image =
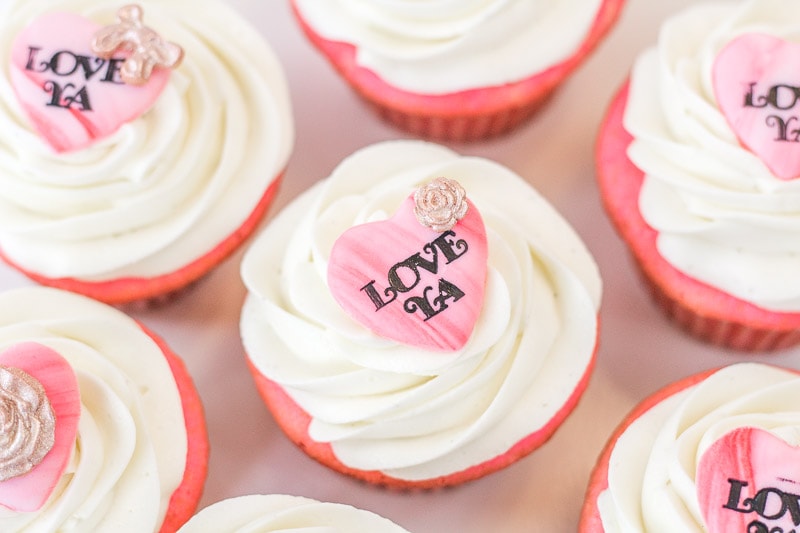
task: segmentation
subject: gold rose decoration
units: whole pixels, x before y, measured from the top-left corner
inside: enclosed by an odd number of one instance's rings
[[[41,462],[54,445],[55,439],[55,415],[41,383],[30,375],[17,368],[0,366],[0,482],[26,474]]]
[[[449,230],[466,215],[468,208],[465,190],[457,181],[442,177],[438,177],[428,184],[416,190],[414,194],[414,201],[415,205],[414,212],[418,221],[424,226],[428,227],[438,232],[444,232]]]
[[[152,29],[143,24],[143,10],[140,5],[132,4],[121,7],[118,12],[119,22],[100,29],[95,35],[91,44],[93,52],[102,58],[109,59],[119,50],[126,50],[132,53],[124,62],[120,72],[123,82],[133,85],[142,85],[149,80],[154,68],[175,68],[181,63],[184,53],[181,47],[165,40]]]

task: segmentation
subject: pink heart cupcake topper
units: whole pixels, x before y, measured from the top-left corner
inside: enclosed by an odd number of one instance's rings
[[[122,125],[140,116],[150,108],[166,86],[170,73],[169,67],[176,66],[182,57],[180,48],[162,40],[151,30],[141,25],[141,8],[126,6],[120,10],[120,23],[105,28],[79,15],[68,13],[50,13],[37,18],[17,35],[12,45],[10,77],[16,96],[38,133],[58,152],[78,150],[115,132]]]
[[[785,180],[800,177],[800,44],[761,34],[745,34],[730,42],[716,58],[713,69],[713,85],[716,98],[720,109],[741,143],[761,159],[774,175]]]
[[[65,470],[75,444],[80,413],[80,397],[76,377],[71,367],[58,353],[40,344],[30,342],[13,346],[0,354],[0,419],[3,423],[3,432],[0,436],[0,506],[19,512],[33,512],[43,507]]]
[[[725,435],[711,446],[703,455],[698,466],[696,481],[698,499],[707,530],[711,533],[721,533],[761,531],[796,531],[800,523],[800,448],[791,446],[781,439],[766,431],[756,428],[747,427],[737,429]]]
[[[376,334],[405,344],[430,350],[453,351],[463,347],[471,335],[483,304],[488,252],[485,227],[478,211],[465,197],[463,189],[457,182],[440,178],[406,199],[397,213],[389,220],[354,226],[340,236],[333,246],[328,267],[328,283],[333,296],[346,312]]]

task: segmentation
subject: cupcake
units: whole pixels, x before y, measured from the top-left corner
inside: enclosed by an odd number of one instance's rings
[[[86,297],[54,288],[34,287],[0,293],[0,417],[3,421],[0,448],[0,531],[173,532],[193,515],[205,480],[208,449],[202,406],[183,362],[157,337],[116,309]]]
[[[795,67],[800,56],[800,16],[792,0],[753,0],[749,1],[704,3],[692,6],[663,23],[657,45],[640,55],[626,84],[613,101],[598,137],[597,161],[600,190],[608,214],[628,247],[658,303],[676,323],[705,341],[735,349],[759,351],[784,348],[800,341],[800,228],[795,213],[800,211],[800,149],[795,141],[800,78]]]
[[[6,58],[0,77],[0,253],[7,262],[40,283],[85,294],[111,304],[162,298],[194,282],[236,250],[255,228],[275,194],[294,140],[287,87],[281,66],[255,29],[223,2],[212,0],[191,3],[179,0],[144,1],[132,6],[93,0],[7,0],[0,7],[0,57]]]
[[[637,406],[611,438],[592,475],[579,527],[580,533],[677,531],[689,533],[768,532],[793,531],[800,522],[797,510],[797,486],[800,481],[798,457],[800,442],[800,417],[795,409],[800,399],[800,377],[796,371],[755,363],[742,363],[691,376],[666,387]]]
[[[241,317],[241,332],[248,361],[262,397],[289,438],[312,457],[335,470],[375,484],[399,488],[432,488],[458,484],[503,468],[545,443],[576,405],[589,379],[595,356],[601,284],[596,265],[576,233],[546,201],[515,173],[489,160],[461,156],[441,146],[420,141],[392,141],[368,146],[345,159],[329,176],[305,192],[274,218],[245,254],[241,271],[248,293]]]
[[[365,531],[380,533],[402,533],[407,531],[392,522],[373,513],[343,504],[321,502],[303,497],[284,495],[249,495],[232,498],[218,502],[204,509],[182,527],[179,533],[204,533],[212,531],[216,533],[247,531],[258,533],[301,530],[338,531],[348,532]]]
[[[294,13],[306,35],[350,85],[386,120],[416,135],[432,139],[456,141],[474,141],[507,132],[527,119],[580,64],[604,37],[616,20],[623,6],[624,0],[577,0],[538,2],[523,0],[499,0],[430,6],[405,2],[383,3],[335,0],[291,0]]]

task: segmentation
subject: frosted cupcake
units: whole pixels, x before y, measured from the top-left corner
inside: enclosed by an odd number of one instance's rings
[[[800,17],[793,2],[786,0],[700,3],[671,18],[662,26],[657,45],[640,55],[629,81],[614,101],[600,134],[597,154],[600,188],[608,213],[631,250],[658,301],[676,322],[698,337],[723,346],[747,350],[774,350],[800,341],[800,226],[795,215],[800,209],[800,151],[796,142],[797,100]]]
[[[179,0],[143,1],[136,7],[93,0],[7,0],[0,5],[0,56],[5,58],[0,77],[0,252],[9,263],[41,283],[80,292],[112,304],[154,298],[182,288],[203,275],[234,251],[254,229],[274,195],[294,141],[287,88],[281,66],[256,30],[228,6],[216,0],[189,2]]]
[[[793,531],[800,520],[797,511],[797,485],[800,481],[798,454],[800,450],[800,416],[797,410],[800,387],[800,377],[797,372],[754,363],[744,363],[686,378],[665,388],[640,404],[626,419],[610,440],[592,475],[579,531],[583,533],[644,532],[728,533],[742,531]]]
[[[527,119],[580,64],[602,39],[616,20],[624,0],[577,0],[538,2],[523,0],[492,0],[418,5],[413,2],[376,3],[368,1],[316,0],[292,0],[293,9],[308,38],[326,57],[347,82],[388,121],[417,135],[435,139],[464,141],[481,139],[508,131]]]
[[[0,414],[4,425],[0,441],[0,530],[7,532],[62,531],[174,532],[194,513],[205,480],[208,446],[201,403],[184,365],[163,342],[121,312],[89,298],[56,289],[39,287],[0,293]]]
[[[204,509],[182,527],[179,533],[200,533],[213,532],[218,533],[246,531],[257,533],[311,529],[323,531],[366,531],[378,533],[402,533],[407,531],[392,522],[373,513],[342,504],[322,502],[302,497],[283,495],[249,495],[221,501]]]
[[[429,488],[457,484],[503,468],[544,443],[575,406],[588,381],[594,361],[601,284],[596,265],[577,235],[549,204],[524,181],[503,166],[484,159],[463,157],[441,146],[417,141],[395,141],[370,146],[345,159],[328,177],[302,195],[274,219],[245,255],[241,272],[249,293],[241,319],[242,338],[259,390],[286,434],[312,457],[337,470],[370,482],[394,487]]]

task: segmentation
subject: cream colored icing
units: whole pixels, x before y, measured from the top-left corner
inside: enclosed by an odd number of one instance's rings
[[[800,180],[778,180],[758,157],[742,146],[716,104],[711,79],[712,66],[719,51],[736,36],[749,32],[765,33],[800,43],[800,13],[792,0],[759,0],[755,1],[706,3],[693,6],[665,22],[659,35],[658,45],[642,54],[633,71],[624,123],[635,139],[628,152],[632,161],[646,174],[639,200],[640,210],[647,223],[658,231],[658,250],[675,268],[712,286],[768,310],[800,312],[800,186]]]
[[[800,378],[795,373],[774,367],[753,363],[740,363],[718,371],[702,382],[662,401],[631,424],[615,443],[609,463],[608,489],[597,499],[604,530],[608,533],[627,532],[670,533],[678,531],[689,533],[705,531],[698,501],[695,480],[697,466],[705,450],[727,433],[738,427],[754,427],[769,431],[793,446],[800,446],[800,415],[796,408],[800,401]]]
[[[295,4],[303,19],[318,33],[329,40],[347,42],[356,46],[356,61],[396,87],[425,94],[439,94],[518,81],[565,60],[577,50],[588,32],[600,8],[602,0],[438,0],[421,3],[413,0],[388,1],[360,0],[296,0]]]
[[[270,184],[286,165],[294,135],[287,87],[281,66],[260,35],[229,7],[215,0],[142,0],[145,24],[183,47],[186,57],[151,110],[91,147],[71,153],[57,154],[32,129],[10,86],[7,63],[0,78],[0,244],[5,255],[25,269],[51,277],[76,277],[93,281],[132,276],[149,277],[172,272],[211,250],[242,224]],[[119,5],[95,0],[57,0],[51,1],[7,0],[0,4],[0,57],[9,57],[12,39],[28,22],[44,11],[67,11],[81,14],[101,24],[114,23]]]
[[[443,147],[418,141],[395,141],[370,146],[345,159],[330,176],[307,191],[275,218],[244,256],[241,273],[249,291],[241,322],[244,347],[258,370],[281,386],[312,418],[309,433],[313,440],[330,443],[340,462],[360,470],[378,469],[395,478],[418,480],[453,473],[500,455],[520,440],[546,425],[569,397],[587,369],[595,345],[601,285],[597,267],[577,235],[549,204],[518,176],[498,164],[481,158],[463,157]],[[356,224],[389,218],[415,189],[441,175],[459,182],[480,212],[487,229],[489,256],[484,306],[470,339],[458,352],[428,352],[376,337],[339,308],[326,285],[327,260],[334,242],[343,231]]]
[[[179,533],[203,533],[212,531],[216,533],[236,532],[263,533],[271,532],[308,531],[323,533],[343,533],[361,531],[379,533],[401,533],[407,531],[388,520],[368,511],[343,504],[322,502],[303,497],[284,495],[248,495],[229,499],[218,502],[202,510],[179,530]]]
[[[108,531],[139,533],[158,530],[163,520],[171,495],[181,482],[186,462],[187,442],[181,400],[168,364],[157,344],[131,319],[117,310],[84,297],[53,289],[39,287],[19,289],[0,294],[0,351],[16,343],[31,341],[53,348],[73,366],[80,388],[81,410],[76,444],[66,471],[43,508],[33,513],[17,513],[0,507],[0,532],[59,531],[73,533]]]

